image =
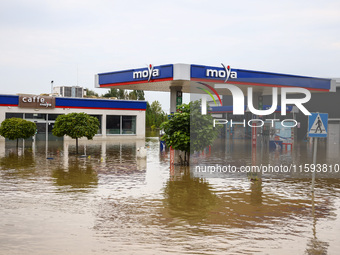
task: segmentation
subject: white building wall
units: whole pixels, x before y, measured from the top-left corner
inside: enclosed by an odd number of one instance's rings
[[[91,109],[64,108],[46,109],[38,109],[22,108],[10,106],[0,106],[0,124],[5,118],[7,113],[18,113],[53,114],[66,114],[74,112],[79,113],[83,112],[92,115],[102,115],[102,127],[101,134],[96,135],[94,138],[95,140],[102,139],[107,139],[120,137],[128,140],[135,139],[145,139],[145,111],[139,110],[113,110]],[[106,135],[106,115],[117,115],[132,116],[136,116],[136,134],[123,134],[119,135],[115,134]],[[0,140],[4,140],[4,138],[0,136]],[[64,137],[65,140],[72,138]]]

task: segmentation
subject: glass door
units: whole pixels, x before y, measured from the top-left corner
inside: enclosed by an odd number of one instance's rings
[[[63,141],[63,137],[58,137],[53,135],[52,132],[54,124],[55,121],[49,121],[47,124],[47,128],[48,132],[47,136],[49,141]]]
[[[35,136],[35,140],[38,141],[46,141],[46,122],[42,123],[41,122],[37,122],[36,124],[37,128],[37,132]]]

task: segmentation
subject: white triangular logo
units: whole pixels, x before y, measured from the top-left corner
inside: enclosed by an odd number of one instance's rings
[[[314,121],[314,122],[309,132],[309,133],[322,134],[327,134],[327,132],[321,118],[319,114],[318,114]]]

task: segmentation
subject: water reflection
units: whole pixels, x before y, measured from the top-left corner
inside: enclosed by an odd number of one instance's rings
[[[262,198],[263,194],[262,189],[262,181],[260,180],[256,181],[252,181],[250,187],[251,191],[250,198],[250,204],[254,206],[258,206],[262,204]]]
[[[202,155],[194,155],[191,159],[191,168],[194,173],[196,166],[234,166],[238,169],[244,166],[268,166],[283,166],[287,167],[284,171],[272,172],[268,171],[263,173],[261,177],[268,178],[311,178],[311,172],[308,172],[313,161],[313,144],[308,142],[300,141],[296,142],[292,150],[280,150],[270,151],[268,146],[259,146],[252,148],[250,140],[230,140],[226,143],[222,140],[217,140],[209,153]],[[316,178],[340,178],[339,163],[339,158],[334,156],[335,152],[327,149],[329,146],[326,141],[321,140],[318,145],[317,162],[320,166],[316,174]],[[242,178],[246,175],[238,171],[235,173],[228,172],[228,174],[219,173],[215,173],[215,177],[228,178]],[[200,177],[210,177],[205,173],[196,175]],[[338,156],[339,150],[334,148]],[[309,168],[305,168],[306,163]]]
[[[246,174],[232,178],[216,177],[201,178],[192,174],[188,168],[175,166],[170,172],[168,152],[159,152],[158,139],[154,138],[143,141],[92,141],[80,143],[81,156],[75,154],[75,144],[71,141],[43,144],[26,144],[19,149],[19,153],[13,154],[0,143],[0,245],[4,254],[178,254],[328,254],[336,254],[340,248],[339,238],[340,218],[340,182],[336,179],[321,179],[316,182],[315,197],[310,194],[310,178],[280,178],[270,179],[265,176],[259,181],[250,181]],[[210,155],[206,154],[196,157],[197,162],[212,163],[216,158],[239,164],[251,163],[252,154],[245,142],[235,142],[224,149],[229,152],[216,152],[213,147]],[[287,152],[267,154],[258,150],[256,155],[258,162],[293,161],[302,161],[301,157],[309,157],[308,145],[304,144],[292,152]],[[136,159],[136,149],[142,146],[147,147],[147,160]]]
[[[98,184],[98,179],[97,172],[93,169],[92,164],[83,160],[77,159],[79,158],[75,158],[69,162],[67,170],[61,167],[58,167],[52,171],[52,176],[55,180],[57,185],[62,186],[68,185],[74,188],[82,188],[81,191],[85,191],[89,188],[94,187]]]
[[[164,204],[166,212],[171,217],[178,217],[189,221],[190,223],[200,221],[207,216],[209,212],[213,209],[217,202],[218,198],[214,193],[208,182],[201,178],[192,178],[190,175],[190,167],[176,167],[174,176],[166,184],[164,190]]]
[[[315,196],[313,192],[312,195],[312,210],[313,226],[312,228],[313,236],[307,244],[306,253],[305,251],[306,254],[315,255],[320,255],[327,254],[327,247],[330,245],[326,242],[322,241],[317,238],[316,233],[317,235],[316,227],[317,223],[317,219],[315,213]]]
[[[24,149],[26,150],[16,151],[8,151],[6,155],[0,158],[0,165],[1,169],[6,170],[11,169],[15,170],[28,169],[33,169],[36,163],[34,158],[34,154],[33,154],[31,149]]]

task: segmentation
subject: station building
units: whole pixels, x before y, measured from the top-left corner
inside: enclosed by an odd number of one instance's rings
[[[0,95],[0,123],[4,120],[8,118],[14,117],[26,119],[35,122],[37,126],[37,133],[35,136],[36,141],[43,140],[58,140],[63,138],[58,138],[52,135],[53,124],[59,115],[75,112],[79,113],[83,112],[95,117],[100,121],[100,127],[97,134],[93,139],[105,139],[121,137],[125,139],[145,139],[145,119],[146,101],[132,101],[122,100],[100,99],[61,97],[44,96],[34,95]]]

